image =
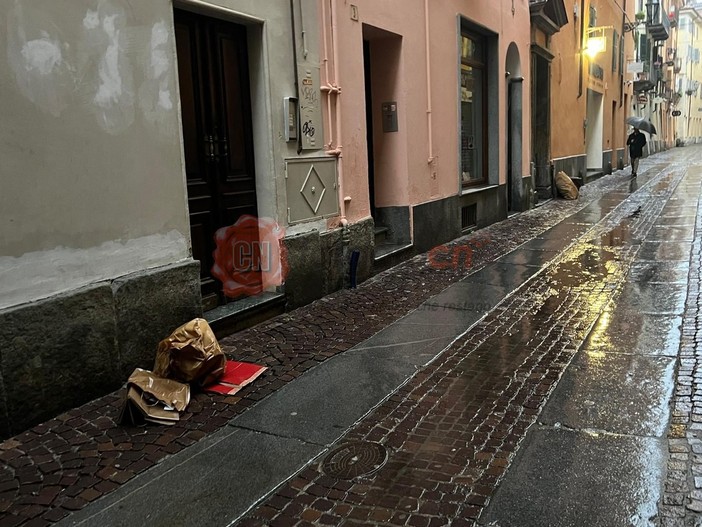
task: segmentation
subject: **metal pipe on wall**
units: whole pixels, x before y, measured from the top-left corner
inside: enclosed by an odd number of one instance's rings
[[[424,4],[425,24],[425,32],[426,76],[427,100],[427,110],[428,144],[428,148],[429,152],[428,157],[428,164],[432,165],[435,161],[433,150],[433,127],[432,104],[431,75],[431,63],[430,52],[429,33],[430,29],[429,18],[429,0],[425,0]]]
[[[343,166],[341,122],[341,108],[340,101],[341,89],[339,86],[339,63],[338,44],[337,40],[338,36],[338,14],[335,5],[335,0],[329,0],[331,20],[331,39],[334,77],[333,86],[335,89],[336,136],[337,140],[334,150],[326,152],[338,156],[337,169],[338,189],[341,217],[340,223],[343,227],[347,227],[346,212],[346,200],[343,191]]]
[[[581,0],[580,9],[580,38],[579,61],[579,83],[578,98],[582,97],[583,91],[583,53],[584,41],[585,25],[584,18],[585,0]]]
[[[330,82],[329,77],[328,39],[327,33],[327,19],[325,2],[321,2],[322,15],[322,26],[323,48],[324,57],[323,58],[325,73],[325,82],[327,83],[319,88],[326,94],[327,103],[328,133],[329,140],[325,145],[325,149],[331,149],[334,139],[332,113],[332,93],[337,93]]]

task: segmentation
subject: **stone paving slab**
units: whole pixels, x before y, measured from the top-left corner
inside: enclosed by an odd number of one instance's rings
[[[433,339],[418,343],[380,348],[369,348],[350,351],[325,363],[322,367],[315,368],[296,382],[287,385],[246,413],[231,422],[231,426],[239,427],[297,439],[323,446],[331,445],[351,426],[417,371],[417,366],[426,364],[451,341],[447,339],[440,341]]]
[[[623,306],[621,302],[619,307],[606,307],[588,339],[586,346],[595,348],[604,353],[630,353],[642,355],[677,357],[679,348],[679,339],[682,323],[682,316],[642,313],[639,308],[634,307],[628,308]]]
[[[666,433],[669,411],[669,402],[673,391],[675,372],[675,357],[645,357],[624,353],[606,353],[595,347],[589,347],[578,354],[566,371],[545,407],[539,421],[544,424],[554,426],[564,426],[575,430],[592,429],[618,434],[659,437]]]
[[[227,525],[261,497],[258,490],[278,483],[281,473],[291,477],[300,465],[309,461],[319,453],[318,446],[287,438],[234,428],[226,427],[190,448],[187,457],[175,456],[164,461],[133,484],[123,486],[100,502],[100,507],[89,507],[70,517],[60,525],[73,526],[130,527],[144,525],[152,527],[193,527]],[[238,452],[247,452],[246,456],[234,456]]]
[[[622,295],[626,304],[630,305],[639,306],[639,312],[646,314],[669,315],[682,315],[685,309],[685,301],[687,294],[687,284],[655,283],[633,282],[627,282],[623,288]]]
[[[546,526],[571,527],[599,527],[652,526],[660,493],[658,483],[662,478],[664,441],[659,438],[623,436],[594,432],[584,433],[540,427],[529,431],[515,461],[518,470],[510,472],[510,476],[497,490],[480,521],[480,525],[500,527],[542,527]],[[592,462],[599,459],[605,462]]]
[[[488,311],[507,295],[511,290],[506,287],[493,285],[470,281],[463,280],[453,284],[437,295],[427,300],[425,305],[445,308],[462,309],[462,306],[468,306],[467,309],[473,311],[478,299],[485,309],[484,312]],[[517,253],[524,250],[520,249]]]
[[[639,260],[664,261],[676,261],[689,262],[690,243],[686,242],[667,242],[663,241],[649,242],[648,241],[643,243],[639,253]]]
[[[536,273],[540,269],[536,267],[516,264],[502,263],[492,263],[463,279],[462,282],[471,283],[481,283],[501,287],[511,291],[523,283]],[[472,299],[474,300],[481,301],[481,299]]]

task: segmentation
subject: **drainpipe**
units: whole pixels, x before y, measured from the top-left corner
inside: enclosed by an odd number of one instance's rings
[[[296,100],[299,101],[298,70],[297,49],[297,38],[295,21],[294,4],[295,0],[290,0],[290,5],[291,27],[292,33],[293,55],[294,78],[295,96]],[[297,153],[299,156],[302,151],[302,144],[299,133],[297,133],[298,138],[297,141]]]
[[[425,0],[424,4],[425,24],[425,43],[426,65],[426,77],[427,99],[427,109],[428,147],[428,164],[430,165],[434,164],[435,160],[433,149],[433,131],[432,102],[431,79],[431,62],[429,36],[430,27],[429,20],[429,0]]]
[[[585,0],[581,0],[580,15],[580,39],[579,62],[579,83],[578,98],[582,97],[583,91],[583,53],[584,41],[585,25],[584,21],[585,19],[584,14],[585,4]]]
[[[348,225],[346,217],[346,201],[343,190],[343,173],[341,119],[341,110],[340,99],[341,89],[339,86],[339,74],[338,31],[338,14],[335,5],[335,0],[329,0],[331,20],[331,40],[333,63],[333,70],[334,78],[332,83],[330,83],[331,92],[336,95],[335,103],[336,131],[336,146],[333,150],[327,151],[327,154],[335,155],[338,159],[337,167],[338,189],[341,217],[340,221],[342,228],[346,229]]]
[[[326,3],[321,1],[322,17],[322,25],[323,51],[324,55],[323,59],[325,75],[325,80],[326,84],[321,86],[320,90],[326,94],[327,104],[327,112],[328,124],[327,129],[329,136],[329,141],[324,145],[327,150],[331,149],[334,139],[332,115],[332,111],[331,107],[332,103],[332,94],[338,93],[337,87],[332,86],[330,82],[328,50]]]
[[[620,40],[620,57],[623,52],[622,48],[624,45],[625,39],[624,39],[626,23],[627,16],[626,14],[627,4],[627,0],[623,0],[622,17],[622,28]],[[620,72],[620,93],[619,108],[623,107],[624,93],[624,76],[623,72]],[[614,137],[612,147],[614,148]],[[623,63],[620,67],[624,67]]]

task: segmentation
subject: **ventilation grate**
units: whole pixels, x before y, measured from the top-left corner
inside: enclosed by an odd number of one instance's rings
[[[461,226],[462,230],[470,229],[477,226],[477,204],[472,204],[461,208]]]

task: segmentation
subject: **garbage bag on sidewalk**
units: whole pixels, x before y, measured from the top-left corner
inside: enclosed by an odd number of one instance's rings
[[[574,200],[578,198],[579,192],[577,187],[570,177],[563,171],[559,171],[555,177],[555,184],[558,191],[561,196],[565,199],[570,200]]]
[[[214,334],[206,320],[200,318],[196,318],[174,330],[170,336],[159,343],[154,368],[154,374],[186,383],[191,383],[203,386],[213,383],[224,373],[226,362],[226,358],[219,345]]]
[[[146,421],[159,424],[172,425],[179,420],[179,412],[185,410],[190,401],[190,385],[160,377],[149,371],[137,368],[128,379],[126,392],[123,406],[117,420],[119,424],[139,425]]]

